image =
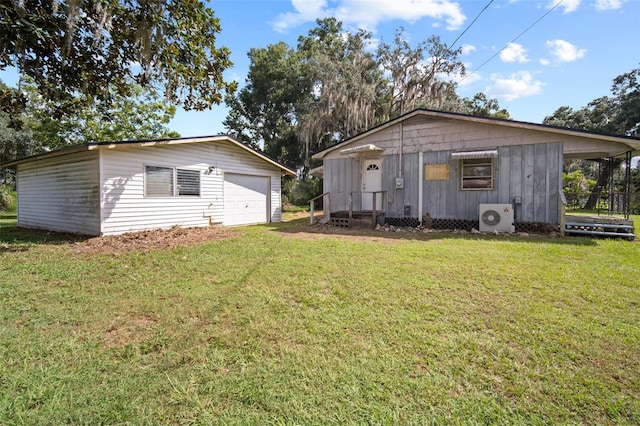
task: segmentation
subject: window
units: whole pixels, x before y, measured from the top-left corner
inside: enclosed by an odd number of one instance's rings
[[[488,190],[493,189],[493,158],[483,158],[479,159],[462,159],[462,181],[461,186],[462,190]]]
[[[196,170],[177,169],[177,187],[179,196],[200,196],[200,172]]]
[[[152,197],[194,196],[200,196],[200,172],[196,170],[180,169],[169,167],[145,166],[145,197]]]
[[[146,166],[145,169],[145,196],[150,197],[168,197],[173,196],[174,192],[173,191],[174,182],[173,177],[173,168],[162,167]]]

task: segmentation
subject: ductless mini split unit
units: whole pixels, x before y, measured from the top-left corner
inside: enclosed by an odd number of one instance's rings
[[[511,233],[515,232],[514,217],[514,212],[511,204],[479,204],[479,232],[500,232]]]

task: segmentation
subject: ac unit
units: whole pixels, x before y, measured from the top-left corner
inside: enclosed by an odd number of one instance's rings
[[[482,232],[492,232],[496,231],[501,232],[511,233],[515,232],[513,208],[511,204],[479,204],[479,230]]]

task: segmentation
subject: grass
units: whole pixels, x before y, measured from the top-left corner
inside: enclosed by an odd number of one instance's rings
[[[9,424],[433,424],[640,424],[640,285],[638,244],[619,240],[580,238],[554,239],[442,234],[366,234],[325,236],[307,233],[307,220],[243,228],[234,238],[169,250],[117,254],[79,254],[61,236],[27,233],[12,227],[5,214],[0,231],[0,424]]]

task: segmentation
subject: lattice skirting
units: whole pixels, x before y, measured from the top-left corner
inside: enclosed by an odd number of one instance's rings
[[[479,221],[475,221],[454,219],[435,219],[431,218],[430,223],[424,223],[423,226],[433,229],[440,230],[464,230],[469,232],[473,229],[479,229]],[[515,232],[539,233],[559,232],[559,225],[555,225],[546,223],[534,222],[515,222]],[[387,218],[385,220],[385,224],[400,227],[419,227],[419,218]]]

